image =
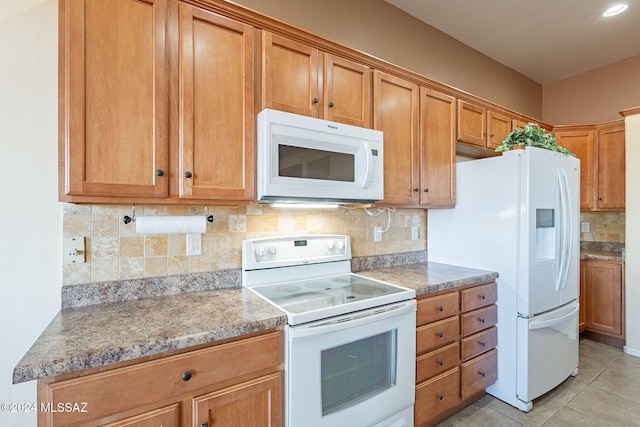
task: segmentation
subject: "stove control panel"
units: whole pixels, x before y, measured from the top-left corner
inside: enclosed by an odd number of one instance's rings
[[[301,236],[287,236],[245,240],[242,245],[243,255],[242,259],[243,269],[249,270],[287,266],[312,264],[335,261],[351,260],[350,241],[349,235],[303,235]]]

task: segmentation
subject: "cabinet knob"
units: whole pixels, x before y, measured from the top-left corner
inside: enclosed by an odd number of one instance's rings
[[[484,324],[485,323],[485,319],[483,318],[478,318],[478,320],[479,322]]]
[[[437,360],[437,364],[440,366],[442,366],[444,362],[442,361],[444,360]]]
[[[156,176],[164,176],[164,170],[160,169],[159,169],[155,171]]]
[[[319,101],[320,100],[316,97],[315,97],[312,99],[312,103],[317,104]]]
[[[479,298],[483,300],[487,299],[486,298],[485,295],[480,295]]]
[[[486,345],[486,342],[479,342],[479,345],[483,347],[487,346]]]
[[[603,201],[605,199],[603,197],[599,197],[599,201]]]
[[[208,427],[208,423],[202,423],[201,422],[200,427]]]
[[[191,172],[188,171],[184,173],[185,178],[192,178],[192,176],[193,176]]]
[[[331,101],[328,103],[328,107],[334,107],[334,103],[335,102]]]
[[[486,375],[486,373],[481,371],[478,372],[481,377],[485,377]]]
[[[415,192],[419,192],[419,188],[414,188],[413,191]]]
[[[183,372],[181,377],[183,381],[189,381],[191,379],[192,375],[190,371],[187,371]]]
[[[427,189],[426,187],[423,191],[426,193],[430,192],[429,191],[428,187]]]
[[[442,312],[443,310],[443,306],[438,306],[437,309],[437,311]]]
[[[440,338],[444,337],[443,336],[443,332],[437,332],[437,333],[436,335]]]
[[[437,394],[438,401],[439,400],[443,400],[444,396],[441,394]]]

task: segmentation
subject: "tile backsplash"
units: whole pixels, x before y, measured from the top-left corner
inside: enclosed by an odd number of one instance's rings
[[[419,251],[426,251],[426,209],[397,209],[388,216],[387,211],[379,212],[377,208],[368,209],[369,214],[363,209],[312,210],[280,209],[259,205],[232,207],[208,206],[208,213],[214,217],[213,223],[207,223],[207,231],[202,236],[202,255],[186,256],[186,234],[138,235],[135,231],[135,223],[124,224],[123,217],[131,214],[131,205],[85,205],[63,204],[63,237],[85,237],[86,253],[86,262],[81,264],[65,264],[63,270],[63,285],[174,275],[196,272],[241,268],[241,241],[246,239],[289,234],[348,234],[351,238],[352,256],[357,257]],[[136,205],[136,215],[204,215],[205,207]],[[389,220],[389,227],[381,242],[374,242],[373,226],[386,228]],[[411,229],[414,225],[419,227],[418,240],[411,240]]]
[[[580,213],[580,223],[589,223],[590,232],[581,232],[581,241],[586,242],[625,243],[625,212],[591,212],[585,211]]]

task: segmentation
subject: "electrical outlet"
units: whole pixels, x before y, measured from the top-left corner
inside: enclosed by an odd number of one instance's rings
[[[411,227],[411,240],[418,240],[419,236],[419,226],[415,225]]]
[[[381,242],[382,240],[382,227],[374,227],[374,242]]]
[[[585,233],[589,233],[590,231],[590,223],[586,222],[582,222],[581,225],[581,232]]]
[[[187,256],[200,255],[202,254],[202,235],[198,233],[194,234],[186,234],[186,248]]]
[[[63,264],[81,263],[85,263],[85,241],[84,237],[72,237],[68,238],[63,238]]]

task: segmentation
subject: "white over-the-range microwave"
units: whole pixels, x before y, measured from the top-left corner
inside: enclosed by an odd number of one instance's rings
[[[296,203],[303,202],[353,204],[374,202],[383,199],[383,132],[299,115],[270,109],[265,109],[258,114],[257,144],[258,152],[257,200],[261,203]]]

